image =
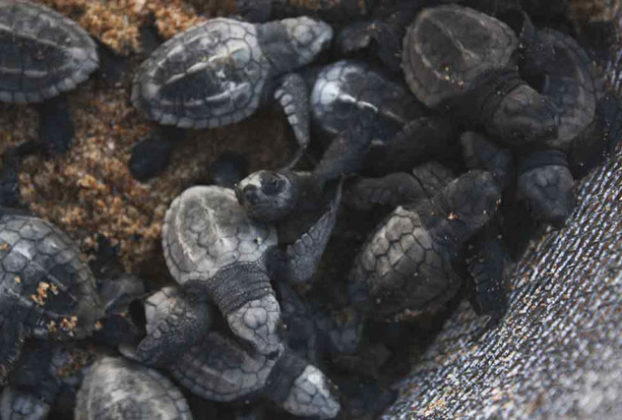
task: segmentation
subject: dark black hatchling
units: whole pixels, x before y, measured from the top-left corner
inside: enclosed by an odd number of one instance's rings
[[[557,136],[544,142],[539,150],[522,152],[519,159],[518,191],[527,202],[534,216],[538,220],[562,226],[575,206],[573,178],[568,165],[566,154],[572,150],[574,141],[585,141],[582,136],[599,136],[603,133],[589,131],[596,116],[597,104],[602,93],[602,81],[588,55],[574,39],[567,35],[552,29],[536,29],[526,15],[521,33],[521,42],[523,46],[523,59],[521,63],[521,71],[524,76],[539,88],[540,92],[555,104],[560,122]]]
[[[364,165],[360,169],[377,174],[411,169],[416,163],[439,156],[450,156],[455,149],[456,131],[452,122],[446,118],[432,115],[411,93],[405,83],[389,75],[382,69],[361,61],[351,60],[342,60],[324,67],[318,73],[311,92],[311,109],[314,128],[331,138],[338,136],[345,131],[350,131],[354,125],[361,125],[363,130],[371,137],[371,144]],[[352,148],[343,151],[344,154],[353,154]],[[354,138],[358,143],[360,138]]]
[[[514,57],[518,42],[517,36],[508,25],[492,17],[468,8],[455,5],[446,5],[425,9],[419,13],[404,38],[403,67],[408,84],[419,100],[431,108],[451,110],[465,122],[475,126],[483,125],[489,134],[510,146],[519,146],[531,142],[554,138],[557,134],[559,120],[554,103],[520,79]]]
[[[257,395],[261,395],[272,400],[280,407],[294,415],[319,418],[333,418],[338,414],[340,406],[333,392],[329,379],[317,368],[287,350],[276,359],[271,359],[259,354],[249,354],[232,340],[217,332],[209,332],[202,343],[192,347],[169,367],[169,371],[175,380],[196,395],[211,401],[233,401]]]
[[[61,95],[87,79],[92,72],[96,70],[99,64],[95,43],[84,30],[74,22],[45,6],[26,1],[0,0],[0,101],[12,103],[38,103],[40,114],[39,130],[41,139],[45,142],[49,151],[53,154],[67,152],[73,135],[73,125],[65,100]]]
[[[240,121],[251,115],[272,95],[283,107],[301,150],[309,144],[309,109],[307,88],[302,77],[290,72],[309,63],[331,43],[332,29],[326,23],[306,17],[300,17],[260,24],[253,24],[233,19],[219,18],[208,20],[177,35],[160,46],[140,67],[134,80],[132,102],[148,118],[161,124],[196,129],[222,126]]]
[[[211,307],[205,301],[199,301],[193,296],[186,296],[179,288],[172,286],[167,286],[150,296],[144,303],[144,312],[146,323],[146,335],[133,350],[125,346],[120,349],[125,355],[145,365],[160,367],[165,367],[181,356],[189,347],[200,342],[209,330],[212,320]]]
[[[96,323],[104,314],[97,291],[95,280],[88,266],[82,261],[79,250],[67,236],[52,224],[38,218],[19,214],[4,214],[0,219],[0,301],[2,330],[0,336],[0,360],[3,377],[19,356],[23,342],[27,337],[63,339],[75,339],[87,337],[94,330]]]
[[[165,420],[169,419],[192,420],[192,415],[187,403],[182,394],[172,382],[164,376],[153,369],[139,365],[124,359],[111,357],[102,357],[91,366],[78,392],[75,413],[75,420],[100,419]]]
[[[457,260],[466,242],[482,228],[495,214],[500,197],[500,191],[492,175],[483,171],[470,171],[451,182],[441,191],[430,199],[413,206],[399,206],[377,228],[364,245],[356,259],[349,280],[351,302],[369,317],[403,319],[438,307],[454,296],[462,281],[451,265]]]

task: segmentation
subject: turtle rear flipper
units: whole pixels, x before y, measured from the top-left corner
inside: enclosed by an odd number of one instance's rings
[[[70,149],[74,133],[74,127],[65,96],[63,95],[45,101],[37,105],[39,113],[39,134],[40,140],[45,146],[49,154],[53,156],[65,154]]]
[[[298,145],[298,149],[286,167],[293,167],[298,161],[302,154],[306,149],[310,141],[310,118],[309,95],[308,89],[305,81],[303,77],[295,73],[291,73],[284,76],[279,82],[279,84],[274,93],[274,97],[282,108],[294,133]]]
[[[336,188],[336,192],[327,209],[324,213],[306,232],[302,233],[296,241],[292,244],[287,245],[282,257],[273,262],[276,266],[275,268],[283,280],[293,283],[300,283],[308,281],[313,275],[325,249],[335,224],[338,210],[341,199],[341,195],[342,183],[340,182]]]
[[[0,385],[6,383],[8,373],[9,373],[19,358],[27,334],[21,322],[4,322],[0,331]]]
[[[49,404],[30,393],[21,392],[10,387],[5,387],[0,398],[0,417],[4,420],[18,420],[22,419],[41,420],[46,419],[51,408]]]
[[[211,323],[211,309],[205,302],[191,302],[175,287],[165,287],[145,301],[146,331],[147,335],[138,345],[134,352],[124,349],[127,355],[143,364],[151,366],[165,366],[183,354],[188,348],[201,340],[207,332]]]

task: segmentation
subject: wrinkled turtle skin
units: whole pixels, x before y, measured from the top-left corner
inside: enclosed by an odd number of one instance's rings
[[[304,17],[261,24],[253,24],[226,18],[211,19],[177,35],[160,46],[141,66],[135,78],[132,95],[132,103],[150,119],[165,125],[174,125],[185,128],[198,128],[217,127],[240,121],[255,112],[265,95],[273,90],[272,79],[311,62],[327,45],[332,37],[332,30],[327,24]]]
[[[38,102],[55,97],[61,93],[72,89],[78,84],[86,80],[99,65],[95,44],[86,32],[74,22],[45,6],[25,1],[0,0],[0,102]]]
[[[50,223],[35,217],[15,214],[5,214],[0,219],[0,266],[1,272],[0,306],[2,310],[2,330],[0,346],[3,367],[6,368],[17,359],[23,340],[29,336],[45,339],[49,338],[62,339],[84,338],[92,332],[97,321],[104,315],[97,293],[95,280],[89,268],[82,260],[78,248],[64,233]]]
[[[320,418],[332,418],[336,416],[340,407],[331,390],[332,385],[322,372],[312,365],[288,351],[284,352],[276,359],[270,359],[258,354],[252,355],[246,352],[232,340],[216,332],[210,332],[200,344],[192,347],[169,368],[173,378],[196,395],[208,400],[219,401],[232,401],[260,393],[290,413],[299,416],[312,416]]]
[[[364,245],[356,259],[350,277],[350,295],[353,303],[366,314],[375,318],[403,318],[433,309],[444,303],[454,295],[462,281],[451,266],[465,243],[494,216],[501,195],[491,174],[483,171],[470,171],[450,183],[437,195],[414,206],[399,206],[382,222]]]
[[[75,414],[75,420],[106,419],[164,420],[168,419],[191,420],[192,415],[186,401],[181,393],[172,382],[156,371],[133,363],[123,359],[110,357],[103,357],[91,366],[78,393]]]
[[[455,5],[448,5],[425,9],[420,12],[404,38],[403,65],[407,83],[420,101],[432,108],[451,108],[466,122],[484,125],[488,132],[511,146],[517,146],[533,141],[550,139],[557,134],[558,118],[552,103],[520,79],[512,57],[518,45],[517,37],[508,25],[492,17],[468,8]]]
[[[269,250],[277,244],[277,234],[273,226],[251,221],[247,216],[243,207],[239,205],[233,190],[217,186],[196,186],[188,189],[174,200],[166,214],[162,236],[164,255],[169,270],[177,282],[189,293],[203,299],[208,299],[218,307],[234,334],[253,345],[261,354],[270,354],[280,351],[282,346],[277,335],[277,328],[280,317],[280,309],[271,286],[266,261]]]
[[[363,118],[373,119],[372,128],[374,138],[387,140],[393,137],[405,124],[418,117],[423,115],[425,111],[423,105],[417,101],[404,83],[392,78],[380,69],[362,61],[342,60],[325,67],[319,72],[311,93],[312,121],[323,132],[334,136],[349,128],[353,121]]]

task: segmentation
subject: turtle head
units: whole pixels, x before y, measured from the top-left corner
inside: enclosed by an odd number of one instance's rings
[[[480,229],[495,215],[501,196],[497,183],[489,171],[472,170],[448,184],[442,193],[449,207],[448,222],[452,227],[453,235],[461,238],[468,238]]]
[[[520,197],[525,201],[532,215],[536,220],[547,223],[559,228],[563,227],[575,207],[574,180],[567,165],[556,162],[545,162],[541,161],[530,167],[520,171],[518,179],[518,189]]]
[[[298,198],[298,186],[294,177],[290,172],[284,171],[272,171],[262,170],[253,173],[238,183],[235,188],[236,195],[239,202],[245,209],[249,217],[254,220],[261,222],[273,222],[278,220],[289,214],[294,207]]]
[[[294,415],[307,417],[311,416],[324,419],[332,418],[336,417],[340,410],[340,405],[336,393],[335,387],[322,371],[312,365],[308,364],[298,375],[294,381],[285,400],[280,404],[283,408]]]
[[[532,141],[542,141],[554,138],[558,135],[559,120],[555,106],[550,100],[526,84],[521,84],[510,92],[501,102],[493,114],[490,129],[491,133],[509,146],[521,146]]]
[[[317,55],[328,48],[333,38],[333,31],[330,25],[320,20],[313,19],[305,16],[284,19],[280,22],[284,26],[298,59],[298,66],[306,65],[315,59]]]

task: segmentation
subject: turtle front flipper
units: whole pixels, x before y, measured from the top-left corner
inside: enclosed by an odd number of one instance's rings
[[[331,143],[322,156],[321,160],[314,169],[312,173],[317,185],[322,186],[327,182],[338,178],[345,175],[359,171],[363,166],[369,151],[372,139],[372,131],[364,117],[359,117],[352,121],[349,129],[341,132]]]
[[[360,211],[368,211],[377,206],[383,206],[393,208],[399,205],[410,203],[415,201],[424,194],[418,182],[409,174],[403,172],[399,172],[380,178],[368,178],[358,177],[352,180],[347,187],[344,196],[344,201],[348,207]]]
[[[328,207],[324,213],[306,232],[302,233],[296,241],[292,244],[287,245],[284,252],[284,260],[278,259],[275,262],[276,267],[270,267],[275,269],[279,276],[285,281],[293,283],[300,283],[305,282],[311,279],[322,256],[334,227],[341,198],[341,192],[342,184],[340,182]]]
[[[53,156],[65,154],[70,149],[74,133],[74,127],[65,96],[62,95],[55,98],[44,101],[37,106],[39,113],[39,134],[40,140],[46,147],[49,154]]]
[[[165,287],[153,295],[145,301],[146,335],[134,351],[125,351],[125,355],[148,366],[165,366],[180,356],[189,347],[200,341],[208,331],[211,323],[211,311],[209,305],[204,302],[192,302],[175,287]]]
[[[574,208],[576,203],[574,191],[574,181],[570,171],[565,153],[558,150],[549,149],[536,151],[519,157],[518,170],[518,192],[521,198],[526,202],[533,217],[537,220],[545,223],[549,223],[557,227],[563,227]]]
[[[457,131],[455,123],[446,117],[432,116],[423,116],[410,121],[390,139],[382,144],[373,146],[368,154],[365,164],[366,169],[377,175],[383,175],[399,171],[410,171],[414,165],[433,159],[451,159],[460,152],[456,141]]]
[[[35,395],[29,393],[21,392],[10,387],[5,387],[0,398],[0,417],[4,420],[19,420],[23,419],[38,420],[42,420],[46,419],[51,408],[49,404],[39,398]]]
[[[290,73],[282,77],[274,93],[274,98],[282,108],[287,118],[289,124],[292,128],[298,145],[298,149],[286,167],[290,168],[294,167],[306,149],[310,141],[310,117],[309,94],[306,83],[302,76],[294,73]]]
[[[0,335],[0,385],[5,384],[7,379],[7,376],[19,358],[26,336],[26,331],[20,322],[8,322],[4,321],[1,328]],[[5,317],[9,318],[9,314],[3,314],[3,318]]]
[[[468,169],[481,169],[489,171],[503,190],[513,182],[515,175],[513,157],[511,151],[507,149],[501,149],[483,135],[475,132],[465,132],[460,137],[463,159]]]
[[[467,269],[472,278],[474,285],[474,292],[471,302],[476,312],[481,315],[489,315],[490,319],[485,329],[498,324],[507,310],[507,292],[505,283],[510,263],[510,257],[502,239],[501,233],[493,221],[471,241],[467,249]]]

